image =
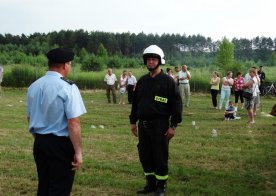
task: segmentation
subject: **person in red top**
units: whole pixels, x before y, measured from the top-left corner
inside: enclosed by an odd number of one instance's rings
[[[235,101],[235,106],[237,111],[238,105],[238,104],[239,97],[242,105],[242,109],[243,107],[244,100],[242,94],[243,90],[242,87],[244,83],[244,77],[243,79],[242,74],[243,73],[239,72],[236,74],[236,78],[234,80],[234,85]]]

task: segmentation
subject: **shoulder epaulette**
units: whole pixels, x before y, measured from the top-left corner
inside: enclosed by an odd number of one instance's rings
[[[60,77],[60,78],[71,85],[74,84],[74,81],[67,79],[63,77]]]

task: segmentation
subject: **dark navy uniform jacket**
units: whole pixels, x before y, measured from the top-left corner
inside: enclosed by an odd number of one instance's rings
[[[182,101],[180,95],[179,90],[174,80],[169,76],[162,72],[153,78],[148,74],[141,77],[138,82],[135,89],[132,105],[132,108],[130,116],[130,123],[135,125],[138,119],[143,120],[151,120],[161,118],[171,118],[171,126],[177,127],[175,126],[182,121]]]

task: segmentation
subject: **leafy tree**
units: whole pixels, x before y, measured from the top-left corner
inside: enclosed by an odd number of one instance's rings
[[[101,71],[106,67],[105,62],[102,57],[98,57],[94,55],[91,55],[90,57],[85,60],[84,61],[81,67],[82,70],[85,71]]]
[[[114,57],[110,57],[108,61],[107,66],[111,68],[118,68],[122,67],[122,63],[123,63],[121,59],[122,58],[120,58],[117,56],[112,56]]]
[[[276,66],[276,53],[274,52],[269,59],[267,65],[270,66]]]
[[[230,70],[232,70],[234,61],[234,44],[232,44],[225,36],[219,46],[217,53],[216,60],[216,62],[219,67],[226,72]]]
[[[101,43],[98,48],[98,49],[96,53],[97,56],[106,58],[108,55],[108,53],[106,49],[102,43]]]
[[[86,50],[85,48],[82,48],[79,53],[79,62],[83,64],[84,62],[85,64],[85,60],[86,62],[89,58],[89,54]]]

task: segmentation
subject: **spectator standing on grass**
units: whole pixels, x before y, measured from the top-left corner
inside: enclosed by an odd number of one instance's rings
[[[84,104],[78,88],[73,82],[65,79],[71,69],[71,62],[74,57],[74,53],[69,49],[58,48],[50,51],[47,54],[49,70],[46,75],[37,80],[28,88],[27,97],[27,114],[29,125],[29,131],[34,137],[33,153],[37,168],[38,177],[39,178],[37,196],[48,195],[70,195],[74,179],[75,170],[79,169],[83,161],[82,154],[82,147],[81,130],[79,117],[86,112]]]
[[[155,45],[150,45],[143,53],[144,64],[148,67],[149,73],[141,77],[138,82],[135,89],[130,117],[131,130],[134,135],[138,137],[139,141],[138,146],[139,157],[146,177],[146,186],[141,190],[137,191],[137,194],[145,194],[153,192],[158,196],[164,195],[166,184],[168,177],[168,145],[169,141],[175,134],[176,125],[182,121],[182,104],[180,95],[176,84],[172,78],[161,71],[160,65],[165,63],[163,50]],[[138,120],[139,135],[136,124]]]
[[[166,74],[174,79],[174,74],[173,76],[172,69],[171,68],[167,68],[166,70]]]
[[[189,71],[187,69],[187,65],[183,65],[182,68],[182,70],[178,72],[179,80],[179,89],[183,104],[185,105],[183,106],[189,107],[190,105],[190,88],[189,81],[191,77],[191,75]]]
[[[113,72],[111,68],[108,68],[107,73],[104,78],[104,82],[106,82],[106,94],[108,101],[108,103],[111,103],[110,92],[112,93],[113,101],[114,104],[116,104],[116,87],[115,89],[117,79],[115,74]]]
[[[125,97],[126,91],[127,81],[128,77],[127,76],[127,72],[124,70],[120,77],[119,90],[119,104],[125,104],[124,95]]]
[[[228,71],[226,77],[223,77],[222,79],[222,83],[220,99],[219,108],[221,110],[223,105],[224,99],[226,103],[225,106],[225,110],[228,107],[230,95],[231,95],[231,90],[233,83],[234,85],[234,80],[232,78],[232,72],[230,71]]]
[[[241,107],[243,110],[243,106],[244,100],[242,94],[243,90],[242,87],[244,83],[244,78],[242,76],[241,72],[239,72],[236,74],[236,78],[234,80],[234,88],[235,98],[235,102],[236,112],[238,108],[238,102],[240,98],[241,103]]]
[[[261,103],[260,96],[260,79],[257,73],[256,76],[252,79],[254,79],[254,83],[256,84],[253,90],[255,91],[253,91],[254,103],[253,110],[253,114],[256,115],[256,113],[257,109]],[[256,67],[255,70],[257,70]]]
[[[179,67],[177,66],[174,67],[175,72],[174,79],[178,87],[179,85]]]
[[[254,79],[257,73],[255,68],[250,68],[249,71],[249,73],[245,80],[245,84],[243,86],[243,90],[246,92],[251,93],[253,94],[255,86],[257,85]],[[244,107],[247,109],[248,115],[248,123],[252,123],[251,124],[255,123],[254,118],[253,108],[254,106],[254,98],[250,98],[250,99],[244,97],[245,101],[244,103]]]
[[[135,76],[133,75],[131,71],[128,72],[127,83],[128,99],[128,103],[130,104],[132,103],[133,93],[134,92],[137,81]]]
[[[257,72],[260,79],[260,84],[259,91],[260,89],[260,94],[263,95],[264,84],[265,76],[265,72],[263,70],[263,66],[260,66],[258,72]]]
[[[210,81],[211,88],[212,102],[214,108],[217,109],[218,109],[217,104],[217,97],[219,90],[220,79],[219,74],[215,71],[214,73],[213,71],[212,77]]]
[[[0,64],[0,92],[1,90],[1,84],[3,80],[4,69]]]
[[[260,84],[260,79],[258,74],[257,73],[257,68],[253,66],[253,67],[250,68],[253,69],[254,69],[256,73],[256,74],[253,79],[254,80],[253,97],[253,115],[257,115],[256,114],[257,109],[261,103],[260,96],[260,88],[259,90]],[[250,73],[249,75],[249,70],[248,73],[245,75],[244,79],[246,82],[250,80],[251,78]]]

